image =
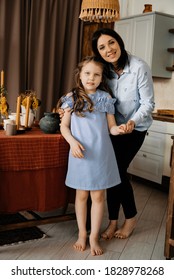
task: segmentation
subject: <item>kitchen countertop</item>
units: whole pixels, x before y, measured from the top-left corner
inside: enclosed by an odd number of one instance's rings
[[[154,120],[165,121],[166,122],[170,122],[174,123],[174,117],[172,116],[168,116],[160,115],[156,113],[152,113],[152,116]]]

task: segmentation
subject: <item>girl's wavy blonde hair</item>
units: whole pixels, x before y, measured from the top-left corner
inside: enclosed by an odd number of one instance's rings
[[[94,105],[92,101],[89,97],[87,93],[86,93],[81,81],[80,76],[82,69],[86,64],[92,61],[99,65],[103,70],[102,81],[99,86],[98,88],[105,91],[109,92],[112,95],[111,91],[107,85],[106,81],[105,80],[104,70],[104,65],[97,57],[93,56],[87,56],[80,62],[75,70],[75,81],[76,87],[72,89],[73,96],[74,102],[73,112],[77,115],[82,117],[86,116],[84,114],[84,112],[88,111],[91,112],[94,110]],[[56,111],[60,108],[63,102],[62,97],[66,96],[68,94],[64,94],[58,101],[56,108],[57,108]],[[87,106],[84,105],[87,104]]]

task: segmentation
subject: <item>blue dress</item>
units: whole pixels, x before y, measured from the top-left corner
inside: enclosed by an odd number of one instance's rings
[[[90,113],[88,111],[84,113],[86,117],[79,117],[73,112],[71,118],[71,132],[74,137],[83,145],[85,149],[84,154],[84,158],[76,158],[72,156],[71,151],[69,153],[68,169],[65,183],[68,186],[75,189],[86,190],[100,190],[109,188],[121,183],[117,164],[112,144],[110,139],[106,115],[106,113],[114,114],[115,110],[114,107],[115,99],[110,98],[108,93],[98,90],[93,94],[88,94],[94,105],[94,111]],[[72,96],[65,96],[63,99],[62,109],[68,107],[73,108],[74,102]]]

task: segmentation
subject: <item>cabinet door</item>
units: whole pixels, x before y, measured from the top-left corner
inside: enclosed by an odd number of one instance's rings
[[[141,151],[139,151],[134,159],[130,165],[128,169],[128,173],[132,174],[151,181],[161,184],[162,182],[163,162],[164,157],[148,153]]]
[[[169,33],[168,30],[173,28],[174,22],[174,16],[163,14],[157,12],[149,13],[127,18],[123,18],[115,23],[114,28],[120,35],[123,39],[125,43],[125,47],[128,52],[141,58],[147,62],[150,67],[152,72],[152,76],[156,77],[167,78],[171,78],[172,74],[171,72],[166,70],[166,65],[173,65],[173,58],[171,54],[167,50],[167,48],[172,48],[174,43],[174,38],[173,34]]]
[[[152,64],[152,55],[153,51],[154,35],[154,17],[152,16],[144,16],[142,17],[136,17],[134,20],[133,28],[134,32],[133,31],[132,46],[132,54],[133,54],[141,58],[145,61],[146,61],[151,68]]]
[[[144,142],[141,148],[141,150],[146,152],[158,155],[164,156],[165,144],[165,134],[160,133],[151,131],[149,130],[146,135]]]
[[[154,17],[145,16],[141,16],[139,17],[132,18],[126,19],[124,19],[115,23],[115,28],[114,28],[122,38],[125,44],[125,49],[132,54],[138,56],[147,62],[151,68],[152,54],[153,43],[154,21]]]
[[[163,175],[169,177],[170,177],[171,173],[172,156],[173,146],[173,141],[171,137],[171,135],[166,134],[165,139],[165,147],[164,158],[163,171]]]
[[[134,19],[126,19],[128,20],[124,20],[115,22],[114,30],[120,35],[123,40],[125,45],[125,49],[129,52],[132,53],[132,43],[133,33],[133,29]]]

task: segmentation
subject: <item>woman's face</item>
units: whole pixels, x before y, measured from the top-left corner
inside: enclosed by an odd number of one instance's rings
[[[108,35],[104,35],[104,34],[100,36],[97,43],[97,48],[99,53],[103,59],[107,62],[113,63],[117,62],[121,55],[121,50],[119,45],[117,41],[112,37]]]

